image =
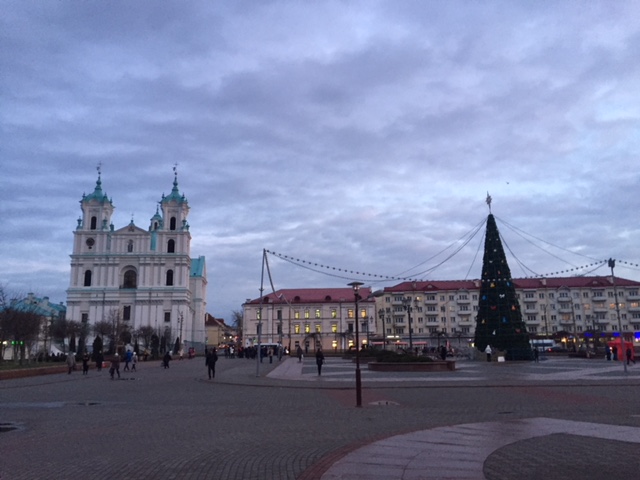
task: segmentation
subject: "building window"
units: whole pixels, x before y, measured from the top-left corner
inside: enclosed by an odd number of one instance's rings
[[[174,239],[170,239],[167,243],[167,253],[175,253],[175,241]]]
[[[320,309],[316,309],[315,312],[315,318],[321,318],[321,311]]]
[[[86,287],[87,287],[91,286],[92,280],[92,271],[90,270],[86,270],[84,274],[84,281],[83,285]]]
[[[313,326],[315,326],[315,332],[317,333],[321,333],[321,324],[317,323]]]
[[[296,323],[295,325],[294,323],[294,333],[296,334],[300,334],[300,324]]]
[[[129,240],[127,246],[127,252],[131,253],[132,251],[133,253],[133,241],[131,240]]]
[[[131,269],[126,271],[125,270],[124,277],[123,288],[126,289],[133,289],[137,288],[137,275],[135,271]]]
[[[309,334],[311,330],[310,329],[310,324],[306,323],[304,326],[304,332],[305,334]]]
[[[294,317],[295,319],[299,319],[300,317],[300,312],[298,310],[294,310]]]
[[[354,318],[354,310],[352,309],[348,309],[347,312],[347,318],[351,318],[350,319]]]
[[[305,320],[306,319],[310,318],[310,313],[308,309],[305,309],[304,316]]]
[[[331,318],[337,318],[337,309],[333,308],[331,310]]]
[[[127,305],[123,307],[123,320],[125,321],[129,321],[131,318],[131,306],[129,305]]]
[[[281,321],[282,319],[282,310],[277,310],[277,320]]]
[[[169,286],[173,286],[174,282],[174,274],[173,270],[167,270],[166,275],[166,285]]]
[[[90,222],[90,229],[92,230],[96,230],[97,228],[97,217],[93,216],[92,215]]]
[[[167,323],[171,321],[171,312],[164,312],[164,322]]]
[[[338,329],[338,327],[337,323],[332,323],[331,326],[331,332],[333,333],[337,333]]]
[[[88,314],[89,313],[82,313],[81,315],[81,319],[82,323],[87,323],[89,319]]]
[[[171,217],[170,220],[170,230],[175,231],[176,229],[177,221],[176,217]]]

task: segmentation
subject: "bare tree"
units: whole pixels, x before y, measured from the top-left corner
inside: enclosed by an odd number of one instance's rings
[[[236,330],[238,338],[244,340],[244,318],[242,310],[233,310],[232,313],[232,325]]]
[[[145,349],[149,349],[151,345],[151,339],[155,332],[152,326],[143,326],[138,330],[138,334],[141,339],[142,339],[144,346]]]

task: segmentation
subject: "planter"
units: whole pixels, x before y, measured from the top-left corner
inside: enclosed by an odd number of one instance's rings
[[[455,361],[436,361],[432,362],[372,362],[368,363],[368,369],[372,371],[393,372],[428,372],[451,371],[455,371]]]
[[[65,362],[58,365],[39,367],[23,368],[12,370],[6,370],[0,371],[0,380],[5,380],[52,374],[67,373],[68,368]]]

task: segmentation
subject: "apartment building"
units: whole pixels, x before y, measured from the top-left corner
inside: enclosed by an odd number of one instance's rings
[[[356,321],[361,345],[374,340],[376,329],[376,304],[370,288],[360,288],[359,295],[358,309],[356,313],[354,290],[350,287],[337,288],[283,289],[259,298],[247,300],[243,307],[243,317],[244,321],[243,340],[245,347],[259,343],[281,343],[284,347],[296,351],[298,344],[307,352],[312,352],[320,346],[323,350],[343,351],[356,344]]]
[[[620,324],[626,340],[640,343],[640,282],[612,276],[586,276],[582,277],[533,278],[513,279],[526,327],[532,338],[555,337],[558,341],[576,338],[578,342],[595,337],[609,339],[619,336]],[[380,297],[368,298],[372,292],[371,288],[362,288],[357,317],[361,344],[406,348],[411,343],[414,348],[432,347],[446,341],[453,345],[468,345],[474,337],[481,280],[431,281],[405,282],[384,289]],[[273,294],[247,301],[243,306],[245,329],[244,340],[246,345],[257,343],[259,330],[262,342],[280,342],[295,349],[298,344],[310,350],[318,346],[335,351],[342,351],[355,344],[355,328],[356,316],[353,291],[349,288],[281,289]]]

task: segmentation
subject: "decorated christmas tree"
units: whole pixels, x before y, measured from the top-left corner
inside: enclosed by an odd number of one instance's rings
[[[489,213],[486,229],[480,294],[478,308],[478,314],[476,318],[475,345],[478,350],[484,352],[488,344],[495,351],[506,352],[506,360],[531,360],[532,352],[529,341],[529,336],[523,321],[520,307],[496,223],[493,215]],[[486,202],[490,204],[489,196]]]

